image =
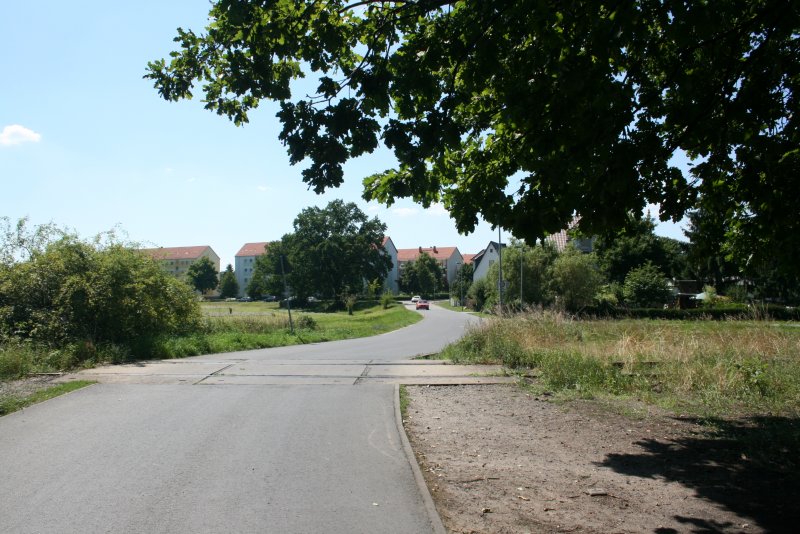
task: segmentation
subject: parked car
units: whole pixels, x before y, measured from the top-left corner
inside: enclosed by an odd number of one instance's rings
[[[238,299],[239,302],[252,302],[253,300],[251,297],[247,296],[246,296]]]
[[[429,302],[426,300],[421,299],[416,302],[416,309],[418,310],[422,309],[429,310]]]
[[[265,295],[267,296],[263,296],[262,299],[265,302],[273,302],[277,301],[277,297],[273,295]]]
[[[416,295],[412,297],[411,300],[412,303],[416,303],[422,300],[420,296]]]

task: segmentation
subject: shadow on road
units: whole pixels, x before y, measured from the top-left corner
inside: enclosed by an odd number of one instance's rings
[[[752,519],[758,527],[770,532],[796,532],[800,521],[800,424],[797,418],[769,417],[758,417],[736,421],[727,421],[718,419],[697,421],[711,428],[707,434],[680,438],[669,441],[643,440],[637,443],[646,450],[640,454],[611,454],[599,465],[630,476],[661,479],[677,482],[695,490],[698,496],[718,504],[733,512]],[[740,531],[740,525],[724,525],[702,518],[676,516],[676,520],[685,525],[689,532],[721,532]],[[661,529],[661,533],[675,532],[671,529]]]

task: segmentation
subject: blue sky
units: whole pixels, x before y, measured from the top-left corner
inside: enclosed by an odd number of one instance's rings
[[[483,222],[470,236],[460,236],[445,211],[438,206],[426,210],[404,199],[389,208],[361,201],[361,177],[393,166],[394,160],[385,148],[345,166],[345,185],[320,196],[307,190],[300,177],[303,166],[290,167],[284,147],[278,142],[277,106],[267,102],[250,115],[250,124],[237,128],[225,118],[204,110],[199,99],[174,103],[163,101],[143,76],[148,61],[168,56],[178,27],[200,31],[206,24],[209,3],[205,0],[138,1],[134,2],[32,0],[5,3],[0,25],[4,45],[0,60],[3,83],[0,87],[0,214],[14,220],[27,215],[34,224],[51,222],[74,229],[86,238],[119,225],[131,240],[158,246],[210,245],[221,257],[224,268],[244,242],[275,240],[291,230],[294,217],[307,205],[323,206],[336,197],[355,202],[371,216],[379,216],[399,249],[420,246],[457,246],[462,253],[476,253],[498,234]],[[681,238],[678,226],[666,223],[658,228],[660,234]]]

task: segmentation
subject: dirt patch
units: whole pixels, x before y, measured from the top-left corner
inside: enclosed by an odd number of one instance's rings
[[[691,419],[676,417],[639,405],[631,405],[641,413],[634,418],[611,411],[596,402],[572,402],[561,406],[512,386],[488,385],[480,386],[408,387],[410,402],[405,423],[409,437],[447,530],[458,533],[591,532],[794,532],[800,519],[800,481],[780,469],[779,461],[773,468],[752,460],[740,451],[739,442],[708,435],[708,430]]]
[[[33,394],[40,390],[45,389],[51,386],[57,375],[39,375],[17,380],[0,381],[0,399],[8,397],[25,397]]]

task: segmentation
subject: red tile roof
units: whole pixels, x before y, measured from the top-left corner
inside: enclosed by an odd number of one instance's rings
[[[477,254],[463,254],[462,256],[465,264],[469,264],[472,263],[473,259],[476,255]]]
[[[411,261],[415,261],[423,252],[437,260],[445,260],[450,258],[454,254],[458,247],[433,247],[429,248],[421,247],[411,249],[398,249],[398,261],[402,262]]]
[[[264,254],[266,250],[266,246],[270,243],[266,242],[255,242],[251,243],[245,243],[241,248],[236,254],[235,257],[248,256],[259,256]]]
[[[142,249],[141,252],[146,254],[157,260],[191,260],[199,258],[210,246],[191,246],[189,247],[163,247],[151,249]]]

